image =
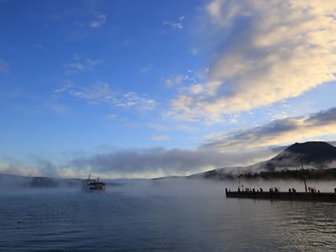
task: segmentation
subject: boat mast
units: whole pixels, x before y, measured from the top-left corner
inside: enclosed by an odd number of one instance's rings
[[[239,172],[238,177],[238,187],[240,190],[240,168],[238,168],[238,174]]]
[[[305,192],[307,192],[307,187],[305,175],[303,173],[304,170],[303,165],[303,160],[300,158],[299,158],[301,165],[302,176],[305,188]]]

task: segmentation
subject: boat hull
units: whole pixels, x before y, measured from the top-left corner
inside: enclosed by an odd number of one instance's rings
[[[82,181],[82,189],[86,191],[101,191],[105,190],[106,185],[105,183],[100,181],[97,179],[92,179],[88,178],[88,179]]]

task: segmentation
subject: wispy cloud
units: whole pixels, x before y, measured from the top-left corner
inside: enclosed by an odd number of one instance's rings
[[[175,30],[179,30],[183,29],[183,21],[185,17],[184,16],[180,16],[182,17],[179,17],[177,21],[164,21],[163,24],[164,26],[168,26]]]
[[[145,94],[140,95],[134,92],[119,92],[112,90],[109,84],[105,82],[97,82],[91,85],[83,87],[78,87],[73,84],[70,85],[67,81],[65,86],[55,91],[55,96],[60,97],[58,96],[67,95],[81,99],[85,101],[90,104],[103,104],[116,107],[123,108],[132,108],[140,110],[151,110],[156,106],[156,102]]]
[[[175,76],[170,76],[170,77],[165,79],[164,82],[165,86],[167,87],[171,87],[182,84],[184,79],[185,79],[185,76],[181,75],[173,75]]]
[[[152,65],[149,65],[145,66],[140,69],[140,73],[142,74],[146,74],[152,71],[153,70],[153,66]]]
[[[208,142],[202,146],[205,148],[212,148],[224,152],[250,149],[257,148],[267,148],[271,146],[276,146],[290,144],[296,142],[311,140],[320,140],[326,136],[332,136],[336,137],[335,131],[336,125],[336,108],[331,108],[331,109],[313,114],[308,117],[291,117],[275,120],[272,121],[261,126],[247,129],[239,129],[221,134],[219,133],[208,136]]]
[[[110,115],[106,115],[105,118],[107,120],[115,120],[118,116],[115,114],[108,114]]]
[[[71,74],[80,72],[91,71],[98,65],[102,63],[102,60],[98,59],[89,59],[91,58],[82,59],[80,56],[76,55],[75,54],[73,61],[70,63],[68,63],[64,64],[65,72],[65,74]]]
[[[209,120],[219,120],[223,114],[248,110],[269,105],[290,98],[299,96],[307,91],[327,82],[335,80],[336,64],[336,42],[329,34],[336,34],[336,19],[334,14],[336,10],[336,2],[331,0],[327,1],[305,1],[295,0],[255,1],[251,0],[241,1],[214,0],[205,8],[209,19],[207,30],[210,39],[214,49],[213,54],[217,56],[209,67],[208,77],[202,81],[197,94],[187,92],[179,94],[171,103],[172,110],[177,118],[188,120],[201,120],[205,118]]]
[[[107,20],[107,16],[104,14],[100,14],[96,15],[89,23],[88,26],[91,28],[98,28],[105,24]]]
[[[155,135],[157,136],[153,136],[150,138],[154,141],[168,141],[169,139],[170,138],[166,135]]]

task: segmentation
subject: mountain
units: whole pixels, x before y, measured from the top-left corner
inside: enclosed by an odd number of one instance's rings
[[[257,167],[262,170],[274,171],[281,169],[302,168],[302,166],[307,166],[310,168],[330,168],[336,164],[336,147],[333,146],[325,142],[320,142],[316,141],[314,142],[296,143],[290,146],[271,159],[266,161],[252,166]]]
[[[271,159],[245,167],[239,167],[221,168],[190,176],[192,178],[204,178],[220,180],[229,179],[236,176],[240,173],[242,174],[246,173],[253,174],[251,173],[270,172],[274,172],[288,170],[295,170],[303,168],[305,169],[309,168],[309,169],[313,168],[321,170],[326,169],[336,168],[336,147],[325,142],[315,141],[300,143],[296,143],[288,147]]]

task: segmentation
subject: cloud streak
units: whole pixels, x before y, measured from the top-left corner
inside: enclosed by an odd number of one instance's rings
[[[88,59],[82,59],[80,56],[76,55],[75,54],[74,60],[73,62],[64,64],[65,72],[65,74],[71,74],[76,73],[89,71],[93,71],[97,65],[101,64],[102,62],[102,60],[98,59],[92,59],[86,58]]]
[[[151,140],[156,141],[168,141],[169,139],[170,138],[166,135],[154,135],[156,136],[152,136],[151,139]]]
[[[184,16],[180,16],[182,17],[179,17],[178,21],[173,21],[175,22],[169,21],[164,21],[163,24],[164,26],[168,26],[175,30],[179,30],[183,29],[183,24]]]
[[[90,21],[88,25],[89,25],[90,28],[98,28],[105,24],[107,20],[107,16],[104,14],[98,14],[94,19]]]
[[[315,139],[320,140],[321,137],[329,135],[335,135],[336,121],[336,108],[331,108],[331,109],[313,114],[308,117],[291,117],[282,119],[274,120],[258,127],[247,129],[239,129],[221,134],[219,133],[213,136],[209,136],[208,141],[209,142],[203,145],[204,148],[212,148],[218,151],[226,152],[227,151],[252,149],[257,148],[267,148],[271,146],[276,146],[290,144],[296,142]]]
[[[139,110],[151,110],[155,107],[156,103],[155,101],[144,94],[140,95],[134,92],[119,92],[112,90],[109,84],[105,82],[100,82],[98,81],[91,85],[79,88],[80,87],[76,87],[71,83],[67,82],[65,86],[55,91],[55,97],[59,97],[63,95],[67,95],[73,97],[86,101],[90,104],[103,104],[115,107],[122,108],[135,108]]]
[[[219,120],[222,115],[242,111],[246,111],[260,107],[270,105],[285,99],[296,97],[324,83],[335,80],[336,66],[336,41],[330,34],[336,34],[336,2],[331,0],[321,1],[280,0],[272,1],[263,0],[259,1],[248,0],[244,1],[214,0],[205,8],[208,16],[208,30],[213,33],[210,37],[212,41],[220,41],[214,45],[213,54],[217,55],[210,66],[207,79],[202,83],[202,92],[195,95],[190,92],[184,92],[171,101],[172,110],[177,118],[188,120],[201,120],[205,118],[212,120]]]

